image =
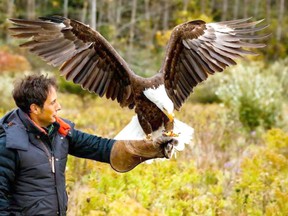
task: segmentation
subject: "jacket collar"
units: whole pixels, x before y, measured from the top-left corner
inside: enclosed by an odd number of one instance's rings
[[[18,115],[21,120],[27,131],[37,135],[47,135],[47,132],[33,121],[27,114],[20,109],[18,109]]]
[[[28,148],[29,140],[34,143],[32,138],[34,137],[35,136],[40,136],[38,137],[46,136],[47,132],[42,128],[32,121],[28,115],[20,109],[19,108],[14,110],[13,110],[3,117],[1,122],[5,131],[6,135],[6,147],[8,148],[12,148],[22,150],[27,150]],[[35,135],[32,137],[30,136],[33,134]]]

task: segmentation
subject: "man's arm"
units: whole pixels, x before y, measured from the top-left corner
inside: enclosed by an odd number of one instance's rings
[[[69,154],[79,157],[84,158],[96,160],[101,162],[110,163],[110,155],[112,147],[115,141],[115,140],[111,139],[108,139],[82,132],[76,129],[73,129],[72,134],[70,139],[69,150]]]
[[[16,154],[17,153],[12,150],[6,148],[6,140],[4,134],[0,135],[0,216],[8,216],[10,213],[9,209],[11,200],[11,188],[15,177],[16,161]]]
[[[74,129],[72,133],[72,137],[70,141],[69,148],[69,154],[80,157],[85,158],[96,160],[102,162],[110,163],[113,169],[119,172],[125,172],[129,171],[139,164],[146,160],[156,158],[164,158],[162,157],[170,158],[173,152],[173,148],[178,142],[174,139],[170,137],[161,136],[153,140],[116,140],[99,137],[82,132]]]

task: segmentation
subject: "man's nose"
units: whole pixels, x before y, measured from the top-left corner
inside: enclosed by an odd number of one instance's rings
[[[58,102],[57,105],[57,109],[55,110],[60,111],[61,110],[61,106]]]

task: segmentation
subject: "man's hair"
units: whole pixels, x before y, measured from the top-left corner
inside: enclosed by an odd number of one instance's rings
[[[33,74],[35,75],[30,75],[25,77],[17,82],[15,82],[14,89],[12,93],[15,102],[18,107],[23,111],[28,114],[30,113],[30,106],[31,104],[35,104],[42,108],[43,108],[44,104],[46,100],[51,87],[53,87],[57,89],[57,85],[56,80],[54,77],[48,77],[47,75],[43,75]]]

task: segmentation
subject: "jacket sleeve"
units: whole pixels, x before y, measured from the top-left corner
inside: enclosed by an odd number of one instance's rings
[[[16,152],[10,149],[6,149],[6,139],[2,132],[2,136],[0,133],[0,216],[9,215],[10,215],[9,210],[11,199],[11,190],[13,182],[15,177],[16,163]]]
[[[115,140],[111,139],[108,139],[85,133],[74,128],[71,133],[72,133],[71,136],[69,146],[69,154],[79,157],[84,158],[90,159],[102,162],[109,163],[110,163],[110,153]]]

